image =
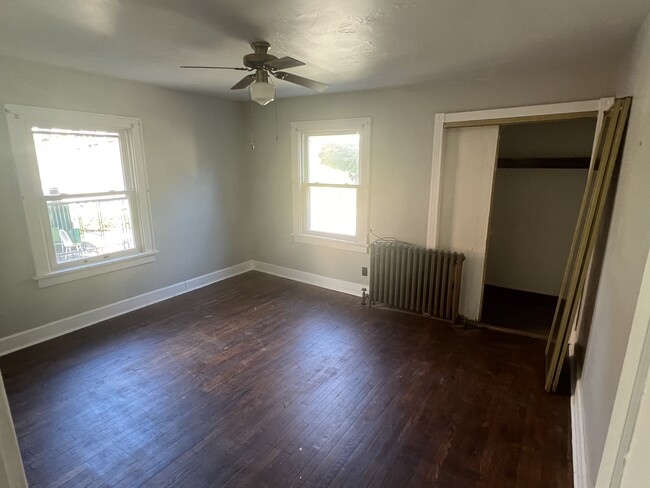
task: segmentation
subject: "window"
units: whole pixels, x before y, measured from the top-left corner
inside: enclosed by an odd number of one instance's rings
[[[147,189],[140,120],[131,118],[11,105],[5,105],[34,260],[39,286],[47,286],[152,261],[155,256]]]
[[[369,160],[370,118],[356,118],[337,120],[292,123],[292,145],[294,172],[294,237],[296,241],[323,245],[367,253]]]

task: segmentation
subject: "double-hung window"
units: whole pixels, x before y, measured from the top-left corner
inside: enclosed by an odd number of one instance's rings
[[[292,123],[294,226],[295,241],[323,245],[361,252],[367,252],[369,166],[370,118],[354,118],[337,120],[298,122]]]
[[[5,105],[32,250],[39,286],[46,286],[152,261],[155,257],[146,179],[140,121],[133,118],[11,105]]]

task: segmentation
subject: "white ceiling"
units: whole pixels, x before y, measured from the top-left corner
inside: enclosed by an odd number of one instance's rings
[[[333,92],[434,81],[475,79],[539,70],[559,70],[570,66],[617,62],[626,55],[635,34],[650,8],[648,0],[223,0],[0,0],[0,54],[191,91],[244,99],[246,91],[232,92],[228,89],[246,73],[235,71],[179,70],[178,65],[187,64],[240,66],[243,55],[250,52],[249,41],[265,40],[271,43],[271,54],[293,56],[308,64],[289,71],[330,84]],[[278,80],[279,96],[305,95],[310,91]]]

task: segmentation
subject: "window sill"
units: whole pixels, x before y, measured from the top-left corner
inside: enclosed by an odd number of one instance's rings
[[[158,251],[153,251],[125,257],[118,258],[108,261],[50,272],[50,273],[35,276],[34,278],[38,283],[38,287],[42,288],[73,281],[123,269],[148,263],[153,262]]]
[[[293,234],[295,242],[299,242],[309,244],[346,250],[355,252],[364,253],[368,253],[368,245],[366,244],[338,239],[313,235],[299,234]]]

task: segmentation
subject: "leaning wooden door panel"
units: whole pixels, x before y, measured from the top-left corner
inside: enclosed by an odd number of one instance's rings
[[[460,301],[460,313],[468,319],[478,320],[480,311],[489,216],[497,152],[499,132],[499,126],[476,127],[445,129],[442,165],[442,175],[439,235],[439,248],[465,253],[466,259],[464,265]]]
[[[567,353],[569,339],[581,304],[581,299],[594,250],[615,167],[617,162],[632,98],[617,99],[611,110],[606,114],[598,140],[598,148],[591,168],[568,262],[553,322],[546,349],[546,377],[545,388],[549,391],[556,391],[563,363]]]

